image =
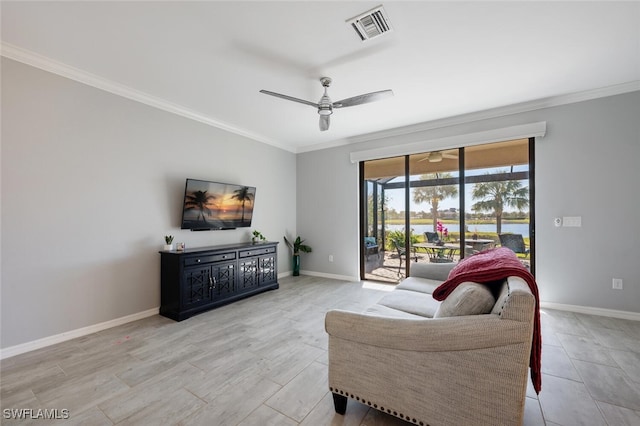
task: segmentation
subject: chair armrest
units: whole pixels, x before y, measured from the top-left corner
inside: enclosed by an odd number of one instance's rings
[[[516,343],[530,341],[531,337],[530,327],[528,323],[512,320],[503,319],[496,315],[491,314],[432,319],[411,319],[386,317],[339,310],[332,310],[327,313],[325,319],[325,328],[330,337],[337,338],[377,347],[426,352],[459,351],[510,345]]]

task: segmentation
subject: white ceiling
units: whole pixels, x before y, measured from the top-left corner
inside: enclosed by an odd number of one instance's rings
[[[3,55],[44,68],[295,152],[346,143],[361,135],[519,103],[638,82],[640,78],[640,2],[416,2],[268,1],[132,2],[1,2]],[[311,107],[258,93],[261,88],[316,102],[322,96],[321,75],[334,79],[329,92],[333,101],[369,92],[393,88],[395,97],[378,102],[333,111],[330,131],[319,132],[317,112]],[[383,3],[394,31],[363,44],[345,21]]]

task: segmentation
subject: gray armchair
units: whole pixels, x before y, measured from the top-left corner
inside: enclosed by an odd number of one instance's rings
[[[521,278],[511,277],[506,279],[489,314],[438,317],[439,302],[431,298],[431,293],[447,275],[452,264],[416,264],[411,276],[378,303],[362,313],[334,310],[327,312],[325,325],[329,338],[328,348],[329,384],[337,413],[344,414],[349,398],[417,425],[521,425],[523,420],[528,368],[534,319],[535,299],[526,283]]]

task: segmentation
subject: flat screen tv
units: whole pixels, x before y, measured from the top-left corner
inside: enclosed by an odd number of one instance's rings
[[[251,226],[256,188],[247,186],[191,179],[186,180],[181,228],[193,230],[212,230],[231,229]]]

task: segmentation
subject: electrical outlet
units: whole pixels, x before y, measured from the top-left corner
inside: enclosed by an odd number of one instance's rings
[[[612,288],[615,289],[622,290],[623,288],[623,281],[624,280],[620,279],[613,278],[612,283]]]
[[[554,226],[557,227],[561,227],[562,225],[562,218],[558,217],[554,218]]]
[[[329,255],[328,258],[329,262],[333,262],[334,260],[333,255]]]

